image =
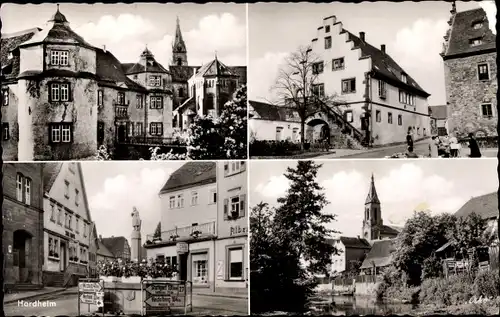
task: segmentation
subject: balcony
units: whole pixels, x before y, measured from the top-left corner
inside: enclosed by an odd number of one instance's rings
[[[129,115],[128,114],[128,106],[123,105],[119,105],[115,104],[115,118],[120,119],[128,119]]]
[[[146,240],[152,241],[153,243],[157,243],[174,242],[180,240],[186,240],[191,239],[212,237],[216,236],[215,227],[215,221],[201,224],[194,226],[181,227],[174,229],[166,231],[161,231],[161,240],[154,237],[154,234],[148,235],[146,236]]]

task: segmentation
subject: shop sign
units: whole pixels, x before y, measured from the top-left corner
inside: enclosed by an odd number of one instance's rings
[[[188,253],[188,244],[184,242],[180,242],[176,244],[177,253],[179,254],[183,254]]]

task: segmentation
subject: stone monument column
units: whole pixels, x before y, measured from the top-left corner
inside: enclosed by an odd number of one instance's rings
[[[135,206],[131,215],[132,217],[132,223],[133,229],[131,237],[131,260],[136,262],[140,262],[142,259],[141,252],[142,248],[141,235],[141,219],[140,219],[138,210],[137,210]]]

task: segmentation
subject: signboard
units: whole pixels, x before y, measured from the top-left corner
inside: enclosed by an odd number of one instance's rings
[[[95,302],[95,294],[93,293],[84,293],[80,295],[80,301],[85,304],[94,304]]]
[[[102,289],[102,285],[99,283],[101,282],[80,282],[79,285],[79,292],[91,293],[100,292]]]
[[[173,308],[186,308],[186,290],[184,282],[176,281],[146,281],[144,289],[145,294],[144,301],[147,315],[152,312],[169,312]]]
[[[218,260],[220,261],[217,261],[217,271],[216,269],[217,275],[216,273],[218,281],[219,280],[223,280],[224,278],[224,262],[222,260]]]
[[[98,307],[104,307],[104,285],[103,281],[95,279],[82,279],[78,281],[78,315],[80,315],[80,304],[87,304],[90,313],[90,305],[95,305]],[[104,315],[104,309],[103,312]]]
[[[247,232],[247,228],[238,226],[231,226],[230,229],[230,236],[236,235],[239,234],[246,234]]]
[[[176,244],[177,253],[179,254],[183,254],[188,253],[188,244],[184,242],[180,242]]]

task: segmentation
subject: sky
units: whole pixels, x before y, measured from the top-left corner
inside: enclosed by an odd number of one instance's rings
[[[181,29],[187,47],[189,64],[195,66],[212,61],[216,51],[219,59],[228,66],[245,66],[247,61],[246,28],[246,5],[214,3],[204,5],[194,4],[159,4],[155,3],[135,4],[82,4],[62,3],[60,9],[70,23],[70,27],[91,44],[98,47],[106,46],[121,62],[138,62],[140,55],[147,45],[159,62],[165,66],[169,65],[171,60],[171,45],[175,35],[176,17],[179,16]],[[12,33],[35,27],[43,27],[56,11],[56,3],[48,3],[37,5],[26,5],[8,4],[2,5],[1,15],[2,23],[2,33]]]
[[[367,43],[377,47],[384,43],[388,54],[431,95],[428,100],[430,105],[446,104],[443,61],[439,54],[442,49],[443,37],[449,27],[447,23],[450,17],[451,3],[442,1],[404,2],[395,2],[375,1],[377,2],[316,4],[312,3],[268,3],[250,4],[248,9],[249,39],[249,99],[267,102],[277,102],[276,94],[269,90],[276,80],[277,73],[284,58],[300,46],[309,45],[316,36],[317,27],[321,26],[323,18],[334,15],[343,23],[343,27],[355,35],[364,30]],[[491,29],[495,29],[496,19],[496,6],[491,0],[481,2],[457,2],[457,11],[464,11],[482,6],[487,13]]]
[[[361,233],[364,205],[369,190],[371,174],[374,175],[376,189],[381,203],[382,218],[385,224],[390,225],[403,226],[406,219],[412,216],[414,210],[430,210],[434,215],[445,212],[454,213],[471,198],[498,191],[497,159],[484,159],[480,161],[468,159],[438,160],[428,159],[426,160],[334,160],[315,161],[323,164],[318,173],[317,181],[322,186],[330,204],[325,207],[323,212],[337,215],[337,220],[328,227],[340,231],[341,235],[355,237]],[[287,167],[296,167],[298,161],[251,161],[249,171],[250,179],[249,188],[250,206],[254,206],[262,201],[277,207],[276,199],[283,196],[289,185],[288,181],[283,175]]]
[[[158,194],[172,172],[185,163],[173,161],[167,162],[137,161],[121,162],[81,162],[86,191],[92,219],[96,224],[98,234],[104,237],[117,236],[125,236],[130,242],[132,229],[132,220],[131,215],[134,206],[138,209],[142,223],[142,241],[146,242],[146,234],[153,234],[160,219],[160,200]]]

